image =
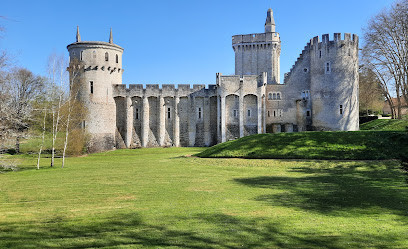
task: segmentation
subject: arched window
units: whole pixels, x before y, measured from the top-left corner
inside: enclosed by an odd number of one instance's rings
[[[170,119],[171,119],[171,109],[172,108],[168,107],[167,112],[167,118]]]
[[[280,93],[277,93],[277,100],[280,100],[281,98],[281,97]]]
[[[80,54],[80,59],[82,62],[83,58],[83,51],[81,51]]]
[[[105,61],[109,61],[109,56],[107,51],[105,54]]]
[[[269,93],[268,96],[268,100],[272,100],[272,93]]]
[[[276,100],[276,93],[273,93],[273,100]]]
[[[116,55],[116,63],[118,63],[119,62],[119,58],[117,54]]]

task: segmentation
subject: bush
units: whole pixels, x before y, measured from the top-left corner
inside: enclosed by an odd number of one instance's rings
[[[17,171],[18,169],[18,164],[15,160],[7,159],[0,158],[0,168],[6,171]]]
[[[378,116],[360,116],[359,119],[359,123],[361,124],[369,122],[373,120],[379,119],[378,118]]]
[[[86,147],[88,139],[87,140],[87,135],[83,129],[76,129],[71,131],[69,135],[69,139],[66,153],[68,154],[66,155],[75,155],[73,156],[81,155],[85,153],[86,153]]]

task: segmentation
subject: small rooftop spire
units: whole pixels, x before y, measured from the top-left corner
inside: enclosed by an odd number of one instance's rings
[[[109,43],[113,44],[113,39],[112,32],[112,28],[110,28],[110,32]]]
[[[81,42],[81,37],[79,31],[79,26],[77,26],[76,41],[77,42]]]
[[[275,32],[275,20],[274,22],[273,12],[271,8],[269,8],[267,12],[267,16],[265,24],[265,32]]]

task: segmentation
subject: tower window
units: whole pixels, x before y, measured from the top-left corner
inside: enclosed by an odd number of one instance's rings
[[[309,109],[306,113],[306,116],[309,117],[310,117],[310,113]]]
[[[273,116],[276,117],[276,110],[273,111]]]
[[[320,49],[319,54],[319,58],[323,57],[322,56],[322,51]]]
[[[307,73],[308,72],[308,68],[304,68],[304,72]]]
[[[277,98],[276,93],[273,93],[273,100],[276,100]]]
[[[308,100],[310,97],[310,91],[308,90],[304,90],[303,92],[302,90],[301,96],[303,100]]]
[[[167,118],[170,119],[171,117],[171,108],[167,108]]]
[[[268,111],[267,114],[268,117],[270,117],[270,111]]]
[[[200,108],[198,108],[198,119],[201,119],[202,117],[202,109]]]
[[[272,100],[272,93],[269,93],[268,96],[268,100]]]
[[[105,61],[109,61],[109,55],[107,51],[105,54]]]
[[[93,81],[90,81],[90,93],[93,94]]]
[[[136,120],[139,120],[139,110],[140,109],[136,108],[136,113],[135,114],[136,118],[135,116]]]
[[[280,100],[281,98],[281,97],[280,93],[277,93],[277,100]]]
[[[325,72],[326,74],[330,74],[331,70],[331,67],[330,62],[326,62],[325,65]]]
[[[116,63],[119,63],[119,58],[117,54],[116,55]]]
[[[351,49],[348,49],[348,56],[351,56]]]
[[[247,113],[248,117],[251,117],[251,110],[249,109],[248,108]]]
[[[80,59],[82,62],[83,58],[83,51],[81,51],[80,54]]]
[[[344,114],[343,113],[343,107],[344,106],[340,105],[340,109],[339,112],[340,110],[340,115]]]
[[[236,117],[238,116],[238,111],[237,110],[233,110],[233,116]]]

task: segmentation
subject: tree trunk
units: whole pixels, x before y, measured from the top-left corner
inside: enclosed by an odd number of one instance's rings
[[[53,149],[52,147],[53,155],[52,164],[54,164],[55,150],[55,141],[57,140],[58,130],[59,123],[60,117],[60,113],[62,98],[62,94],[60,94],[59,99],[57,113],[57,115],[55,123],[55,129],[53,124]],[[53,116],[53,120],[54,122],[54,118]]]
[[[16,141],[15,148],[17,154],[21,153],[20,152],[20,137],[19,133],[16,137]]]
[[[66,150],[68,142],[69,128],[70,116],[71,112],[71,108],[69,108],[69,111],[67,119],[66,130],[64,145],[62,161],[62,169],[64,166],[65,162],[65,158]]]
[[[42,140],[42,144],[41,144],[38,156],[37,165],[37,169],[40,169],[40,159],[42,150],[44,143],[45,137],[45,133],[46,117],[46,110],[45,108],[44,114],[43,127]]]
[[[52,133],[52,150],[51,165],[49,166],[53,167],[54,165],[55,149],[55,134],[54,136],[55,131],[54,127],[55,123],[55,113],[53,109],[52,111],[53,118]]]

